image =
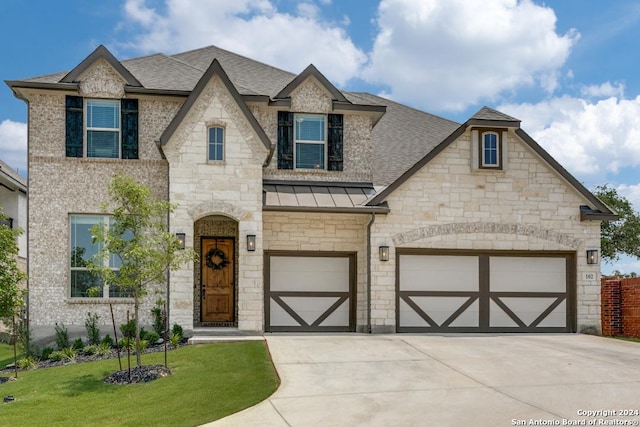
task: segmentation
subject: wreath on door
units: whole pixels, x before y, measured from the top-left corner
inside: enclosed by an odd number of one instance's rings
[[[229,261],[224,252],[216,247],[217,248],[211,248],[207,253],[205,257],[207,267],[208,267],[214,270],[218,270],[222,269],[228,265]],[[216,262],[215,258],[219,259],[219,262]]]

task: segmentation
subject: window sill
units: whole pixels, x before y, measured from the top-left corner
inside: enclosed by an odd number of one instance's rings
[[[207,160],[207,164],[209,165],[222,166],[226,164],[227,163],[223,160]]]
[[[65,302],[69,304],[130,304],[134,303],[134,298],[106,298],[98,297],[94,298],[84,297],[73,297],[71,298],[67,298]]]

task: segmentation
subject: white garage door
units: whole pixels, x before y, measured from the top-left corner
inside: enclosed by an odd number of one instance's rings
[[[355,331],[355,256],[351,254],[321,253],[307,254],[288,254],[266,253],[265,295],[266,331],[305,331],[346,332]]]
[[[574,299],[571,285],[573,254],[561,253],[528,252],[524,253],[496,252],[454,254],[450,252],[433,252],[398,250],[397,328],[399,332],[567,332],[575,330]]]

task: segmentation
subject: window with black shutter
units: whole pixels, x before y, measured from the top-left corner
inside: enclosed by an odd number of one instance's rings
[[[66,157],[83,157],[83,128],[84,124],[83,119],[83,98],[76,96],[66,96],[65,101],[65,147]]]
[[[343,171],[343,114],[328,114],[328,170],[333,171]]]
[[[122,126],[121,130],[122,146],[122,159],[138,159],[138,99],[126,99],[122,99],[121,104]]]
[[[293,119],[294,115],[292,112],[278,111],[278,136],[277,141],[278,169],[293,169]]]

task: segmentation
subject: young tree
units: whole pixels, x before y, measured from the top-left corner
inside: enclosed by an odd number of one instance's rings
[[[615,188],[605,184],[595,188],[594,193],[599,198],[619,215],[619,219],[615,221],[602,221],[601,226],[601,246],[602,258],[608,260],[613,261],[619,259],[620,254],[624,254],[636,257],[640,257],[640,215],[634,209],[631,203],[623,196],[618,193]]]
[[[89,270],[98,274],[106,285],[115,286],[132,296],[134,303],[134,316],[137,365],[141,367],[139,311],[141,300],[148,292],[150,285],[166,283],[168,271],[177,269],[186,262],[194,259],[193,251],[181,249],[181,244],[175,235],[168,231],[168,215],[175,210],[176,205],[153,197],[149,188],[139,184],[131,177],[124,175],[115,175],[109,185],[110,202],[103,204],[102,209],[112,214],[112,220],[109,226],[96,225],[92,229],[95,243],[100,243],[100,250],[94,259],[88,265]],[[114,270],[105,265],[104,258],[114,256],[120,259],[120,270]]]
[[[26,278],[26,274],[19,269],[17,264],[18,248],[16,238],[22,233],[22,229],[12,229],[0,222],[0,318],[7,325],[11,325],[12,333],[14,340],[14,365],[16,362],[16,351],[15,351],[17,331],[15,318],[20,315],[20,311],[24,304],[24,296],[27,291],[19,286]],[[6,219],[0,205],[0,219]]]

